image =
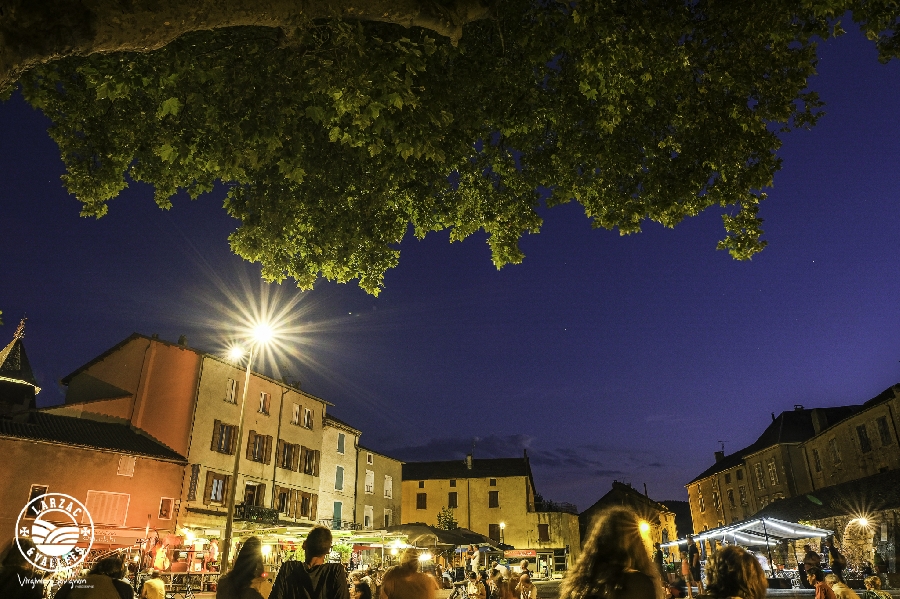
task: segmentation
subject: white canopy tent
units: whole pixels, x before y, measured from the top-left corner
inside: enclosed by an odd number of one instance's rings
[[[834,531],[772,518],[760,518],[708,530],[693,536],[694,541],[702,541],[711,539],[720,541],[724,544],[740,545],[746,547],[765,547],[769,555],[769,560],[771,564],[771,547],[784,540],[796,540],[830,536]],[[686,537],[661,545],[661,547],[669,547],[686,544]]]

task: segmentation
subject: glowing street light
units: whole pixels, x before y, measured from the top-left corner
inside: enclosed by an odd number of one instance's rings
[[[501,522],[499,523],[500,531],[500,543],[505,545],[504,540],[505,522]]]
[[[646,535],[650,530],[650,525],[647,521],[641,520],[639,524],[639,529],[641,533],[641,534]]]
[[[272,327],[268,323],[262,322],[253,327],[249,347],[249,352],[245,352],[244,348],[240,346],[233,346],[229,352],[229,358],[237,363],[246,353],[247,357],[246,371],[244,385],[242,392],[233,470],[227,494],[227,512],[224,539],[225,540],[220,567],[220,573],[225,574],[228,570],[232,541],[235,505],[243,432],[243,422],[252,363],[254,355],[262,347],[272,341],[274,334]]]

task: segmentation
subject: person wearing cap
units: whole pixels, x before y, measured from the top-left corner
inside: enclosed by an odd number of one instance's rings
[[[413,548],[408,548],[400,555],[400,564],[391,568],[385,573],[382,581],[380,599],[435,599],[438,585],[434,578],[426,574],[418,572],[418,551]]]
[[[158,570],[153,569],[149,569],[149,578],[144,581],[141,590],[140,599],[165,599],[165,582],[160,578]]]

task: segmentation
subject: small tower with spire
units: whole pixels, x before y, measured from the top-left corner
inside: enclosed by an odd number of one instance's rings
[[[40,390],[36,381],[24,348],[25,324],[27,319],[23,317],[13,335],[13,339],[0,352],[0,417],[8,417],[19,412],[23,412],[36,407],[35,396]]]

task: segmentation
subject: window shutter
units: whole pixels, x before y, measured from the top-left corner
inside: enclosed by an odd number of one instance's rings
[[[246,456],[245,454],[246,459],[251,460],[253,459],[253,450],[256,434],[255,430],[250,430],[248,436],[246,451]]]
[[[231,433],[229,439],[228,455],[234,455],[236,450],[236,441],[238,429],[237,426],[230,426]]]
[[[306,457],[309,450],[305,446],[301,446],[300,456],[299,463],[300,472],[305,472],[306,464]]]
[[[313,476],[319,476],[319,466],[320,450],[313,450]]]
[[[209,505],[211,501],[212,486],[214,474],[211,470],[207,470],[206,481],[203,498],[203,505]]]
[[[285,444],[283,440],[279,439],[276,444],[276,464],[279,468],[284,466],[284,460]]]
[[[262,483],[257,484],[256,499],[256,505],[262,507],[266,507],[266,496],[265,494],[266,484]]]
[[[223,495],[222,504],[227,506],[229,496],[231,489],[230,490],[232,476],[229,475],[224,477]]]
[[[317,512],[317,500],[318,498],[316,494],[311,494],[310,505],[310,514],[309,518],[314,521],[316,520]]]
[[[265,450],[264,461],[267,465],[271,463],[272,445],[273,436],[265,436]]]
[[[211,445],[211,450],[216,451],[218,447],[221,424],[221,420],[215,420],[214,424]]]
[[[301,447],[298,445],[294,445],[292,452],[292,461],[289,465],[292,471],[297,471],[299,466],[300,462]]]

